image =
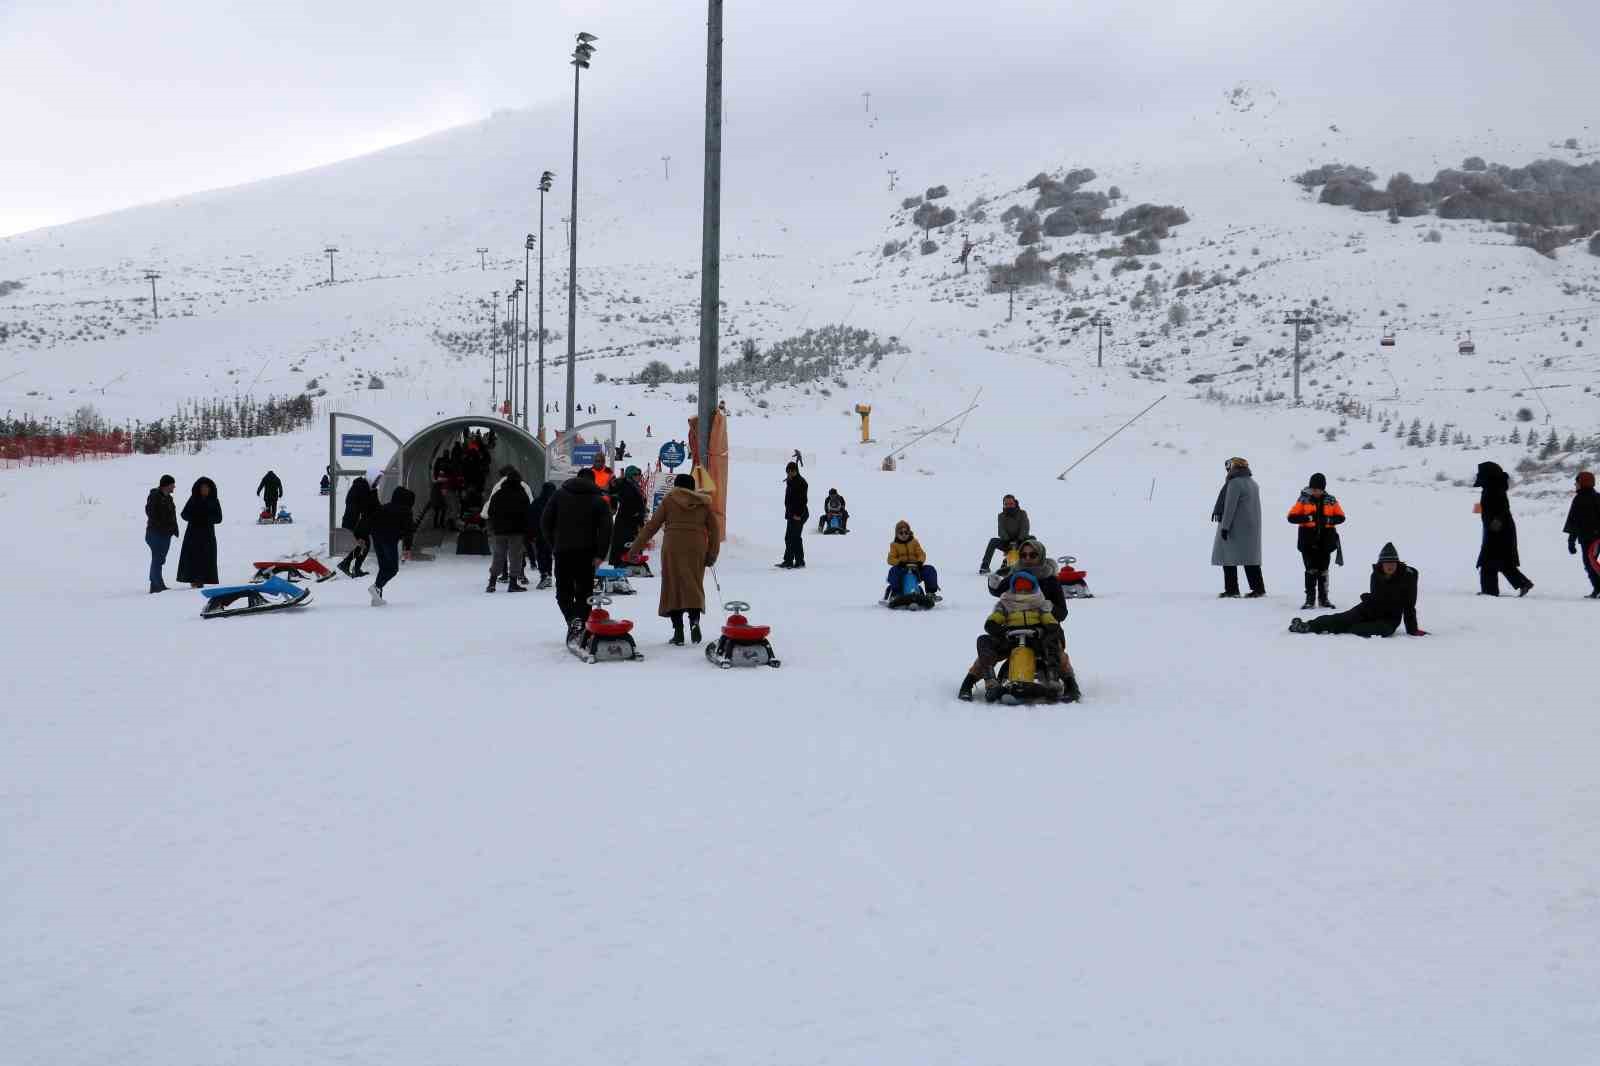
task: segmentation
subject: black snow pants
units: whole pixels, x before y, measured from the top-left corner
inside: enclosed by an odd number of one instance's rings
[[[805,555],[803,541],[804,520],[786,520],[784,563],[796,566],[803,566],[805,562]]]
[[[585,618],[589,610],[588,599],[593,593],[595,574],[594,556],[588,551],[573,552],[556,552],[554,558],[556,603],[570,626],[572,620]]]
[[[1311,618],[1306,624],[1309,632],[1327,634],[1354,634],[1365,638],[1390,636],[1399,628],[1400,620],[1392,619],[1373,618],[1365,613],[1363,605],[1338,613]]]

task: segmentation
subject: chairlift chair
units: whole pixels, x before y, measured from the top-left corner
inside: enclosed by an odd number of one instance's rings
[[[1469,331],[1464,339],[1459,340],[1458,345],[1458,353],[1461,355],[1474,355],[1476,350],[1475,345],[1471,338]]]
[[[1394,332],[1388,332],[1382,335],[1380,342],[1380,347],[1395,347],[1396,343]]]

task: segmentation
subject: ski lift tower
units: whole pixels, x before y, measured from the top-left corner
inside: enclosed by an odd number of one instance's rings
[[[1313,318],[1299,312],[1285,317],[1285,323],[1293,325],[1294,331],[1293,382],[1294,398],[1294,406],[1300,406],[1301,402],[1300,377],[1301,361],[1301,353],[1300,349],[1302,328],[1313,323]]]

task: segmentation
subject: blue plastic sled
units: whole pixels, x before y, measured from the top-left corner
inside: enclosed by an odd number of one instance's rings
[[[302,606],[311,599],[311,590],[307,587],[298,587],[278,577],[273,577],[261,583],[200,589],[206,602],[201,614],[201,618],[222,618],[273,611]]]

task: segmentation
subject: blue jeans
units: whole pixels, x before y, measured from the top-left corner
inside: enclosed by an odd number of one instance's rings
[[[937,594],[939,588],[936,569],[932,566],[924,563],[920,568],[920,581],[929,595]],[[901,584],[906,568],[902,565],[895,565],[889,569],[886,581],[893,594],[898,595],[901,588]]]
[[[378,560],[378,569],[375,581],[376,587],[381,590],[399,570],[399,542],[375,536],[372,541],[374,553]]]
[[[173,539],[172,535],[147,529],[145,541],[151,552],[151,561],[149,571],[149,582],[152,589],[165,587],[162,571]]]

